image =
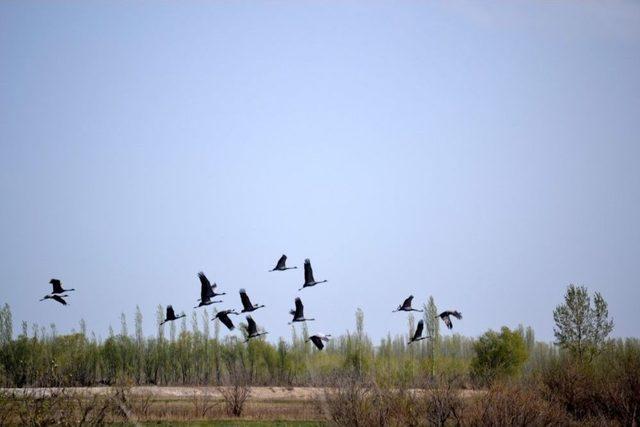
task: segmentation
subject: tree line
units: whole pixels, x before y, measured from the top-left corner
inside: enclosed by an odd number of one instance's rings
[[[582,357],[592,357],[605,342],[613,326],[606,311],[606,301],[597,293],[593,309],[586,289],[572,286],[568,289],[565,303],[555,310],[557,345],[536,341],[533,328],[521,326],[513,330],[504,327],[499,331],[489,331],[477,339],[459,335],[445,336],[440,335],[436,304],[431,296],[423,306],[426,333],[433,338],[408,345],[406,337],[411,335],[418,319],[409,314],[406,335],[388,335],[375,345],[365,331],[364,311],[356,310],[354,330],[334,338],[321,353],[307,341],[309,334],[305,324],[291,327],[291,340],[280,339],[274,344],[264,340],[252,340],[245,345],[238,337],[228,336],[220,338],[220,322],[214,322],[211,330],[210,314],[205,309],[199,314],[192,312],[190,321],[184,318],[179,326],[171,322],[166,332],[164,325],[159,325],[165,309],[158,305],[156,314],[157,332],[152,338],[143,336],[143,315],[137,307],[132,333],[123,312],[119,334],[110,329],[108,337],[102,340],[87,332],[86,323],[81,319],[78,332],[60,335],[53,323],[47,328],[22,322],[21,333],[14,339],[12,313],[7,303],[0,310],[0,385],[7,387],[46,386],[91,386],[103,384],[208,385],[223,385],[237,369],[241,369],[248,385],[322,386],[333,376],[343,374],[367,375],[385,383],[418,386],[442,373],[458,375],[475,384],[487,384],[499,377],[522,375],[561,357],[563,352],[573,352]],[[575,332],[575,316],[583,320]]]

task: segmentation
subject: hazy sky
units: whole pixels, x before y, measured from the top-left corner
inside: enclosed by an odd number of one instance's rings
[[[411,293],[419,306],[432,294],[440,309],[459,309],[465,315],[453,330],[472,337],[499,326],[532,325],[539,339],[553,339],[552,311],[571,282],[602,292],[616,323],[615,336],[640,335],[640,167],[640,2],[634,2],[310,2],[51,2],[5,1],[0,3],[0,284],[0,302],[12,305],[16,331],[23,319],[43,325],[55,321],[60,332],[69,332],[84,317],[89,329],[104,337],[110,324],[118,331],[120,312],[127,313],[131,326],[136,303],[143,311],[146,334],[155,333],[155,309],[161,303],[189,313],[199,295],[198,271],[202,269],[228,293],[223,307],[239,307],[238,288],[246,287],[254,301],[268,305],[253,316],[274,338],[290,335],[288,310],[300,294],[311,318],[310,330],[338,334],[354,327],[354,311],[363,308],[367,332],[374,338],[407,331],[406,314],[390,312]],[[318,278],[330,282],[299,292],[302,270],[267,274],[282,252],[298,267],[309,256]],[[49,291],[52,276],[77,289],[67,306],[37,300]]]

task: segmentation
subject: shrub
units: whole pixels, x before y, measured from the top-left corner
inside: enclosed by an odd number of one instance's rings
[[[446,375],[442,375],[437,378],[432,388],[424,392],[422,400],[423,406],[419,411],[424,414],[429,425],[440,426],[444,426],[449,420],[453,420],[458,424],[460,424],[464,407],[464,401],[460,394],[460,390],[462,383],[458,376]]]
[[[517,385],[510,384],[496,383],[488,390],[487,394],[477,399],[468,413],[465,422],[470,425],[495,426],[542,426],[565,425],[569,424],[570,419],[560,406],[549,402],[544,399],[539,391],[532,387],[522,383]]]
[[[490,384],[497,379],[509,377],[513,376],[519,372],[527,357],[526,344],[521,334],[506,327],[502,327],[500,334],[490,330],[480,337],[474,345],[474,349],[476,354],[471,363],[471,372],[474,379],[482,384]]]
[[[414,394],[403,388],[390,388],[379,385],[373,381],[363,378],[355,372],[345,376],[335,377],[332,387],[325,389],[324,400],[320,403],[325,414],[332,423],[342,426],[412,426],[417,425],[416,401]]]

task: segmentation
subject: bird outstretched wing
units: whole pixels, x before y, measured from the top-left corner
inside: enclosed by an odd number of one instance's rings
[[[230,330],[233,330],[235,327],[232,321],[228,316],[226,312],[221,312],[217,314],[218,319]]]
[[[424,326],[424,322],[421,318],[418,323],[413,338],[414,341],[421,337],[423,332]]]
[[[56,301],[64,305],[67,305],[67,303],[62,297],[58,295],[54,295],[52,298]]]
[[[446,315],[441,316],[444,322],[448,329],[452,329],[453,326],[451,320],[449,316],[449,314],[444,314]]]
[[[201,272],[197,274],[199,278],[201,283],[201,300],[204,301],[209,298],[211,297],[211,286],[209,281],[204,274],[204,273]]]
[[[315,282],[313,274],[313,271],[311,266],[310,259],[306,258],[304,262],[305,283],[311,283]]]
[[[314,336],[316,335],[312,336],[311,335],[310,339],[316,347],[320,350],[321,350],[324,348],[324,344],[319,336]]]
[[[246,318],[248,324],[247,328],[247,332],[251,335],[255,334],[257,331],[257,327],[256,323],[249,314]]]
[[[51,279],[50,282],[52,285],[53,289],[52,293],[62,293],[63,291],[61,283],[61,281],[57,279]]]
[[[274,269],[276,270],[283,269],[287,266],[286,265],[287,256],[283,254],[278,261],[277,264]]]
[[[198,273],[198,274],[201,284],[201,298],[202,300],[204,294],[211,298],[215,296],[213,290],[216,286],[216,284],[212,285],[204,273],[202,271]]]
[[[406,298],[402,305],[402,308],[411,308],[412,302],[412,301],[414,297],[415,296],[411,295],[407,298]]]
[[[461,318],[462,320],[462,313],[456,310],[457,311],[452,311],[449,313],[455,317],[460,320]]]
[[[295,317],[302,317],[304,316],[303,312],[304,308],[303,304],[300,298],[298,297],[296,298],[295,299],[295,312],[293,313]]]
[[[174,309],[173,309],[172,305],[168,305],[166,309],[166,317],[167,319],[171,319],[175,317]]]
[[[249,310],[253,308],[253,306],[247,294],[245,289],[240,289],[239,293],[240,293],[241,302],[244,308],[244,309]]]
[[[205,286],[209,287],[211,286],[210,282],[204,273],[202,271],[197,274],[202,285]]]

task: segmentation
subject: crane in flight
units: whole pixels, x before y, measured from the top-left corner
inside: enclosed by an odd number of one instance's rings
[[[404,311],[409,312],[411,311],[422,312],[423,312],[423,310],[415,309],[413,309],[411,305],[412,305],[413,295],[410,295],[409,297],[404,300],[403,304],[399,305],[397,309],[392,312]]]
[[[263,332],[258,332],[257,326],[255,321],[254,321],[250,315],[246,315],[247,325],[245,329],[246,329],[247,335],[247,339],[246,337],[245,343],[249,341],[250,339],[259,337],[260,336],[268,334],[269,333],[265,331]]]
[[[275,267],[271,270],[269,270],[269,272],[278,271],[284,271],[290,269],[297,269],[297,266],[289,267],[286,266],[287,255],[283,254],[278,261]]]
[[[293,317],[292,321],[287,324],[292,324],[293,322],[297,322],[312,321],[316,319],[312,318],[305,318],[304,315],[304,307],[302,302],[300,298],[298,297],[296,298],[295,299],[295,309],[291,310],[290,309],[290,314],[294,316]]]
[[[309,287],[314,286],[318,284],[327,282],[327,280],[317,281],[315,280],[311,264],[310,259],[306,258],[304,262],[304,273],[305,281],[303,285],[299,290]]]

